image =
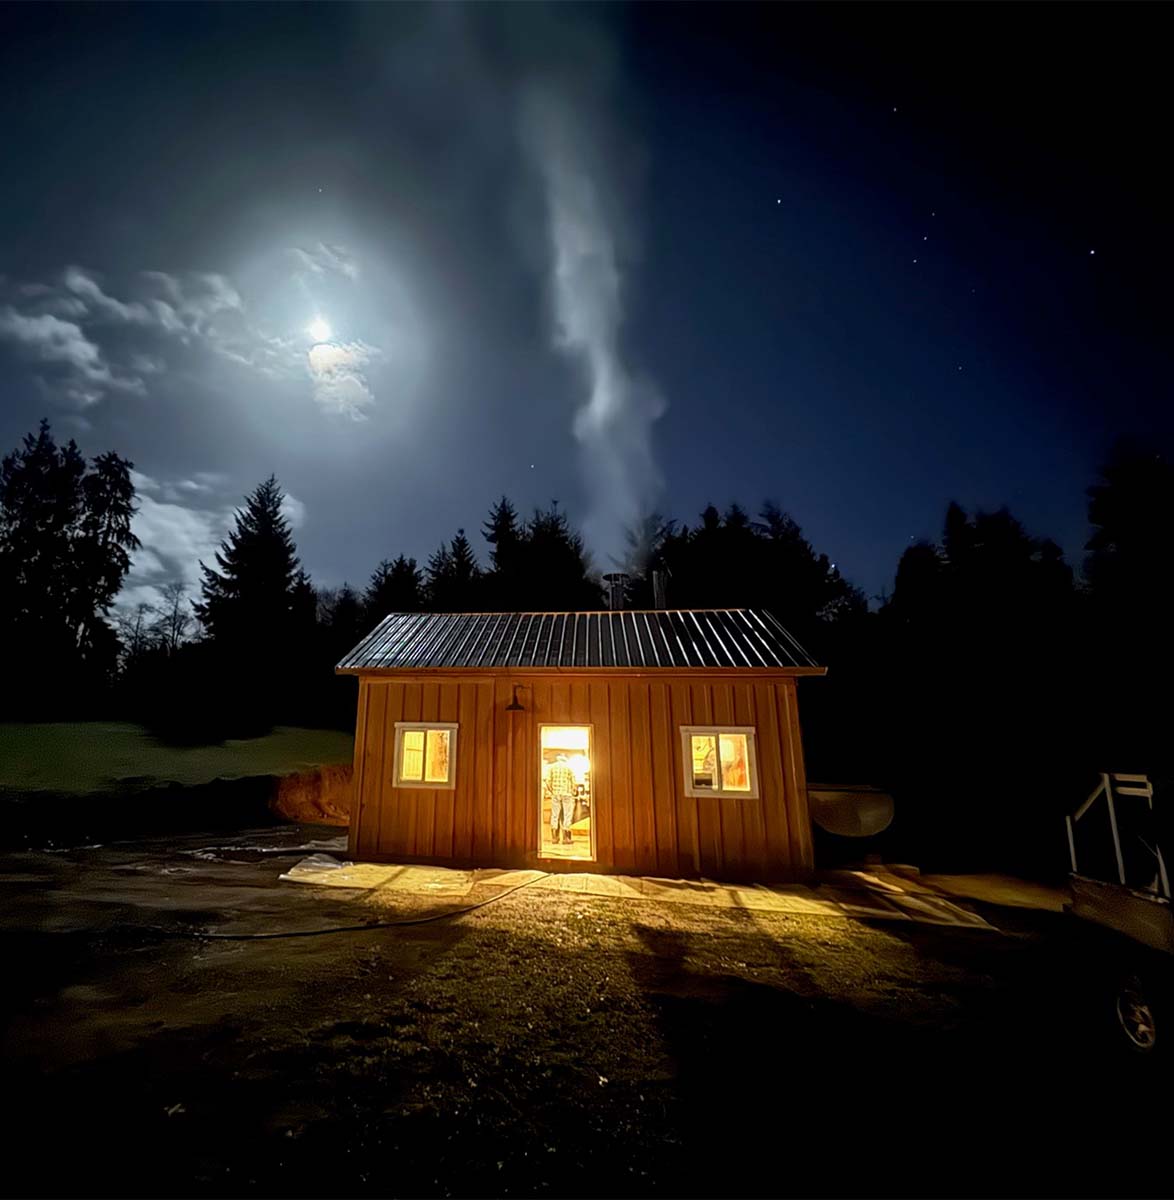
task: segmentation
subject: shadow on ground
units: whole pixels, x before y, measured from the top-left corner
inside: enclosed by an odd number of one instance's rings
[[[4,1056],[8,1190],[16,1194],[781,1195],[1162,1194],[1166,1181],[1155,1172],[1163,1109],[1154,1078],[1105,1057],[1078,988],[1080,962],[1057,916],[1018,913],[1010,936],[979,931],[644,903],[525,889],[475,912],[430,924],[286,940],[206,941],[207,931],[261,932],[360,922],[370,913],[359,894],[276,883],[281,846],[261,840],[250,850],[202,857],[198,840],[0,858],[0,951],[6,964]],[[403,895],[378,915],[411,918],[435,901]],[[310,844],[314,830],[287,835]]]

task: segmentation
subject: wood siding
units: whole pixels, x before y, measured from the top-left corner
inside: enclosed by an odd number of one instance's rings
[[[679,877],[768,880],[800,878],[813,867],[795,677],[728,673],[655,675],[503,675],[431,672],[417,676],[360,675],[355,749],[355,790],[350,829],[350,854],[359,860],[435,862],[482,866],[538,866],[553,870],[588,870]],[[548,860],[539,858],[539,724],[591,725],[593,730],[592,773],[595,862]],[[755,727],[760,797],[685,796],[680,731],[682,725],[747,725]],[[454,790],[424,790],[392,785],[395,722],[434,720],[459,723]],[[524,711],[506,711],[518,683]]]

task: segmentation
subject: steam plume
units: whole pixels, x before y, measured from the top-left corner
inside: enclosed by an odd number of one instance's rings
[[[652,451],[652,426],[666,406],[652,382],[630,371],[621,350],[623,295],[620,248],[627,234],[624,214],[599,126],[583,103],[572,106],[565,97],[544,89],[530,93],[524,107],[524,142],[544,186],[549,239],[551,300],[557,348],[583,363],[587,395],[574,416],[573,431],[582,449],[591,509],[583,525],[587,543],[605,562],[623,559],[626,533],[648,513],[663,483]]]

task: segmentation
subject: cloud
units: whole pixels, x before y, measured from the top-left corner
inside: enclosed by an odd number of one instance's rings
[[[147,493],[165,503],[189,504],[194,497],[224,495],[229,482],[228,477],[222,473],[201,471],[195,472],[190,476],[176,480],[160,481],[134,469],[129,472],[137,494]]]
[[[243,311],[243,300],[227,277],[212,273],[196,273],[183,278],[157,271],[142,271],[141,277],[156,294],[127,301],[121,300],[105,291],[94,275],[77,266],[71,266],[64,272],[63,285],[73,298],[63,302],[81,306],[92,318],[150,327],[185,338],[209,334],[212,320],[219,314]]]
[[[284,495],[280,512],[285,518],[291,529],[299,529],[304,523],[306,512],[306,505],[287,491]]]
[[[0,333],[31,347],[43,360],[67,362],[82,374],[97,379],[105,379],[109,370],[103,365],[98,347],[87,339],[77,324],[65,321],[49,314],[25,316],[8,307],[0,315]]]
[[[166,361],[160,356],[143,353],[133,353],[129,359],[129,365],[136,375],[143,376],[163,373],[166,368]]]
[[[215,273],[194,273],[183,278],[158,271],[144,271],[141,276],[166,295],[166,301],[156,300],[156,314],[161,323],[170,330],[199,334],[207,332],[210,321],[219,314],[230,312],[244,312],[244,302],[234,286],[225,276]]]
[[[291,252],[304,269],[312,274],[321,275],[331,272],[340,273],[352,280],[357,280],[359,276],[359,269],[357,261],[353,255],[343,247],[319,242],[315,248],[308,250],[301,247],[291,247]]]
[[[575,414],[572,429],[583,450],[591,506],[583,528],[589,545],[608,558],[622,560],[626,547],[625,533],[649,513],[663,483],[652,449],[652,428],[666,406],[652,382],[632,372],[620,351],[620,331],[623,317],[621,264],[618,243],[627,231],[626,213],[619,197],[620,188],[604,165],[608,160],[598,117],[592,118],[590,107],[548,88],[534,88],[524,95],[521,112],[521,141],[544,186],[548,221],[550,294],[556,348],[582,363],[586,379],[586,395]]]
[[[154,492],[159,490],[160,486],[156,480],[132,468],[129,472],[131,481],[135,488],[137,493],[146,492]]]
[[[140,602],[154,604],[160,601],[162,588],[170,582],[182,582],[193,597],[198,591],[201,577],[199,561],[213,564],[215,553],[234,522],[234,508],[227,503],[204,507],[195,507],[183,502],[183,481],[159,481],[138,471],[131,471],[136,490],[137,511],[132,521],[132,529],[142,544],[132,557],[131,567],[115,607],[124,610],[132,609]]]
[[[69,267],[64,274],[64,286],[77,298],[73,303],[82,305],[82,311],[92,311],[109,317],[115,320],[140,324],[153,324],[156,316],[143,304],[135,302],[128,304],[106,294],[95,280],[76,267]]]
[[[180,480],[173,486],[180,492],[199,494],[207,494],[222,490],[228,482],[227,476],[217,472],[195,472],[191,477]]]
[[[78,318],[86,316],[89,310],[83,301],[71,296],[53,296],[39,305],[40,311],[64,317]]]
[[[5,337],[23,346],[40,361],[59,364],[64,368],[64,393],[82,407],[96,403],[106,389],[117,389],[132,392],[142,392],[143,382],[136,377],[116,375],[105,360],[99,347],[89,339],[77,323],[64,320],[51,314],[25,315],[10,307],[0,310],[0,337]]]
[[[155,328],[165,334],[177,335],[185,341],[193,337],[214,335],[216,317],[222,314],[242,313],[244,308],[242,297],[226,277],[213,273],[196,273],[183,278],[158,271],[142,271],[141,278],[155,294],[125,302],[105,291],[95,276],[74,265],[64,272],[63,283],[71,297],[55,299],[52,303],[70,305],[72,311],[87,314],[90,318]]]
[[[69,266],[55,285],[36,283],[19,285],[12,292],[15,303],[0,311],[0,336],[26,345],[41,361],[67,363],[71,369],[55,382],[58,394],[82,407],[97,404],[109,390],[145,393],[145,378],[165,374],[169,362],[165,352],[169,342],[203,346],[220,357],[272,377],[297,377],[302,347],[294,341],[264,333],[248,322],[242,297],[230,280],[217,273],[197,273],[181,276],[155,271],[140,272],[134,297],[121,298],[106,288],[96,274],[78,266]],[[115,348],[123,361],[115,368],[108,359]],[[126,333],[113,336],[111,327],[121,327]]]
[[[345,414],[356,420],[366,419],[365,410],[374,404],[374,396],[369,386],[363,369],[380,351],[361,342],[341,343],[326,342],[314,345],[307,354],[307,362],[314,389],[315,399],[325,411]]]
[[[145,394],[147,379],[162,377],[169,367],[169,345],[200,347],[222,359],[277,381],[296,382],[308,371],[315,400],[323,410],[361,419],[375,399],[364,369],[380,350],[361,341],[319,344],[306,353],[304,338],[277,335],[260,328],[250,319],[240,292],[227,277],[214,273],[194,273],[181,276],[158,271],[139,272],[134,295],[118,296],[94,273],[76,265],[66,268],[56,285],[26,284],[11,290],[15,303],[0,311],[0,337],[19,342],[42,361],[68,365],[61,378],[41,381],[80,409],[97,404],[111,389]],[[305,267],[319,273],[335,270],[355,279],[359,270],[352,256],[342,247],[320,243],[315,249],[294,251]]]

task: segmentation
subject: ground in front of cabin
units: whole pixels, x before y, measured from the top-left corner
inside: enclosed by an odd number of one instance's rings
[[[1078,960],[1061,916],[989,907],[981,911],[1005,932],[650,903],[524,888],[472,913],[422,925],[278,940],[206,941],[199,932],[264,933],[370,920],[372,912],[348,892],[276,882],[300,853],[271,834],[220,848],[203,839],[0,856],[5,1165],[9,1194],[527,1195],[1162,1194],[1165,1110],[1157,1080],[1105,1057],[1070,987]],[[402,894],[380,907],[381,918],[411,917],[446,907],[444,897]],[[308,853],[320,833],[301,831]]]

